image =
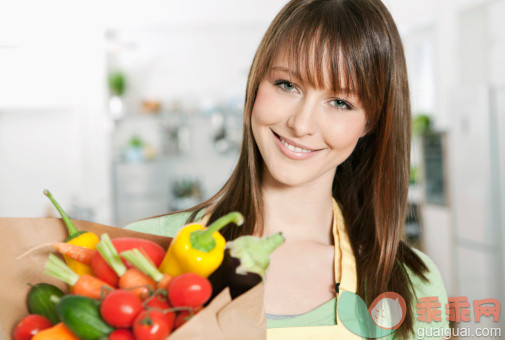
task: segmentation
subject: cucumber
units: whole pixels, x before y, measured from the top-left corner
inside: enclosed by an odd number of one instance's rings
[[[60,299],[56,306],[56,311],[60,319],[65,325],[70,330],[78,337],[85,340],[94,340],[107,335],[112,332],[114,328],[105,323],[101,317],[99,308],[100,302],[96,300],[87,297],[75,295],[66,295]]]
[[[33,285],[30,290],[27,297],[27,303],[28,311],[32,314],[37,314],[45,317],[50,320],[53,324],[57,324],[59,320],[58,316],[55,310],[55,303],[51,300],[51,296],[62,297],[64,294],[59,288],[53,285],[46,283],[38,283],[40,284]]]

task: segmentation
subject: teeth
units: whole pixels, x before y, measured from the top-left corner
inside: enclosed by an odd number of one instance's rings
[[[296,147],[287,143],[284,139],[280,138],[281,142],[290,150],[296,152],[302,152],[307,153],[312,152],[311,150],[301,149],[303,148]]]

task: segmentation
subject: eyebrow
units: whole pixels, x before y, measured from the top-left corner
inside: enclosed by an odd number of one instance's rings
[[[279,66],[273,66],[271,69],[271,70],[276,71],[282,71],[293,75],[297,78],[300,78],[298,74],[296,72],[290,71],[287,67]]]
[[[301,79],[298,73],[291,71],[286,67],[282,66],[274,66],[270,69],[273,71],[278,71],[285,72],[293,76],[298,79]],[[347,88],[342,88],[341,91],[342,93],[345,92],[349,94],[350,95],[357,95],[356,91],[350,90],[345,89]]]

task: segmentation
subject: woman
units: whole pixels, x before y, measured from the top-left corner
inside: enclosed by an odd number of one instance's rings
[[[425,254],[413,250],[401,240],[406,211],[410,163],[410,108],[407,75],[402,44],[391,15],[379,0],[292,0],[284,7],[271,24],[259,46],[250,71],[246,91],[242,148],[238,163],[231,177],[214,197],[190,210],[137,222],[128,228],[172,237],[184,223],[205,218],[209,223],[231,211],[241,211],[247,219],[242,227],[230,226],[221,230],[228,241],[245,234],[262,236],[282,231],[287,241],[273,253],[265,287],[265,305],[270,336],[291,337],[302,334],[300,326],[323,326],[328,336],[339,334],[351,337],[335,316],[335,284],[362,297],[367,305],[385,291],[400,293],[409,307],[401,327],[394,333],[396,337],[409,338],[418,327],[446,326],[443,302],[447,297],[437,268]],[[416,296],[438,296],[442,304],[442,322],[429,324],[416,321]]]

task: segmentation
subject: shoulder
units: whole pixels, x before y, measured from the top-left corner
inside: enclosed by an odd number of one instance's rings
[[[414,319],[414,331],[416,336],[422,333],[426,335],[428,329],[432,329],[432,334],[436,328],[438,332],[442,332],[449,327],[449,323],[446,317],[446,305],[448,302],[448,298],[445,286],[441,275],[437,266],[431,258],[423,252],[415,248],[411,248],[423,261],[428,268],[428,271],[424,273],[428,280],[424,281],[421,277],[412,272],[408,266],[406,269],[413,285],[414,293],[412,304]],[[429,298],[437,304],[437,310],[441,312],[437,314],[441,321],[431,320],[423,320],[423,309],[420,305],[423,298]],[[430,310],[426,313],[430,316]],[[440,336],[434,338],[440,339]]]
[[[167,215],[151,218],[130,223],[123,228],[140,232],[158,235],[168,237],[174,237],[181,228],[186,224],[188,219],[193,212],[194,211],[187,211],[183,212],[178,212]],[[195,221],[199,221],[203,216],[204,211],[202,209],[197,215]]]

